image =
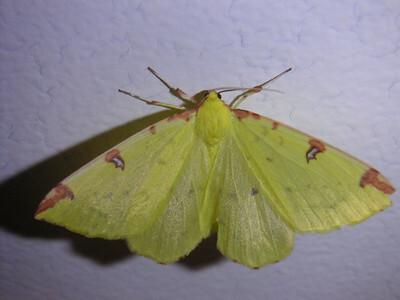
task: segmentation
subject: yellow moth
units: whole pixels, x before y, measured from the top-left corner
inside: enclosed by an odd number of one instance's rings
[[[250,95],[260,91],[263,86],[289,70],[266,82],[242,93],[228,105],[221,99],[220,91],[210,91],[198,102],[179,89],[173,88],[149,68],[151,72],[186,103],[193,105],[192,109],[144,99],[128,92],[120,91],[144,102],[182,111],[141,131],[98,157],[64,180],[48,193],[36,212],[35,218],[60,225],[85,236],[109,239],[125,239],[131,250],[162,263],[171,263],[187,255],[205,238],[216,232],[218,250],[232,260],[252,268],[256,268],[284,259],[293,249],[295,233],[323,233],[338,229],[344,225],[355,225],[392,204],[388,198],[395,190],[388,180],[376,170],[367,164],[314,137],[263,116],[237,108],[240,103]]]

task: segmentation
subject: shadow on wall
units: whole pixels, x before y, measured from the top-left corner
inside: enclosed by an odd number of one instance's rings
[[[100,264],[108,264],[128,258],[132,255],[124,241],[111,241],[94,238],[89,238],[70,232],[64,228],[34,219],[34,214],[39,203],[44,197],[56,184],[88,162],[127,138],[145,128],[173,114],[173,111],[165,110],[128,123],[101,134],[68,149],[32,167],[9,179],[0,185],[0,226],[10,232],[26,238],[32,237],[46,239],[54,239],[59,238],[71,240],[73,252],[89,258]],[[198,268],[222,257],[215,248],[215,238],[210,238],[200,245],[191,255],[184,259],[181,263],[191,269]]]

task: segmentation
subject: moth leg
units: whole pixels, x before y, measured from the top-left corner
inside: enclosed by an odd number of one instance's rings
[[[259,85],[257,85],[253,87],[241,94],[234,98],[234,99],[230,104],[229,106],[234,109],[235,109],[249,96],[259,92],[262,90],[262,87],[273,81],[277,79],[286,73],[292,70],[293,69],[289,68],[271,79]]]
[[[184,110],[187,108],[181,106],[177,106],[170,104],[153,100],[149,100],[139,97],[139,96],[123,90],[119,89],[118,91],[134,98],[142,101],[149,105],[152,105],[159,106],[171,109]]]
[[[171,94],[183,100],[184,101],[193,103],[197,103],[194,98],[191,97],[180,89],[174,87],[169,84],[156,73],[152,68],[148,67],[148,70],[155,76],[169,89]]]

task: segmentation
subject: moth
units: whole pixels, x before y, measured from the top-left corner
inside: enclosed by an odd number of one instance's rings
[[[179,110],[179,112],[139,132],[90,162],[61,182],[48,193],[38,207],[35,218],[57,224],[85,236],[126,240],[130,250],[164,264],[176,261],[186,256],[204,239],[213,233],[217,233],[217,247],[222,254],[234,261],[252,268],[258,268],[283,259],[289,255],[294,245],[295,233],[326,233],[346,225],[355,225],[390,206],[389,195],[396,191],[387,179],[371,166],[320,140],[281,123],[255,113],[237,108],[241,102],[290,69],[270,80],[243,92],[228,105],[221,98],[221,93],[228,90],[211,90],[198,101],[170,85],[153,70],[148,69],[191,108],[147,100],[126,91],[120,91],[146,103]]]

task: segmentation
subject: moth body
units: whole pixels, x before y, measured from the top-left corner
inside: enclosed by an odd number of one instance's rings
[[[222,139],[229,131],[232,125],[231,122],[231,111],[230,107],[225,104],[222,100],[218,98],[218,94],[215,92],[211,92],[201,104],[198,108],[197,117],[195,126],[197,135],[209,146],[214,146],[218,144]]]

